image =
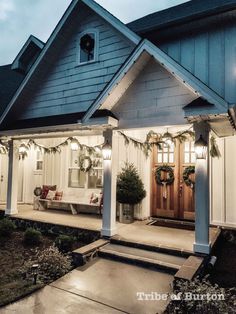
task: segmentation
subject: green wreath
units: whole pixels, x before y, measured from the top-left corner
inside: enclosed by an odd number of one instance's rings
[[[80,170],[84,172],[88,172],[91,169],[92,165],[92,161],[90,157],[88,156],[83,155],[80,157],[79,166]],[[85,162],[87,159],[88,163],[87,167],[85,166]]]
[[[190,175],[195,173],[195,166],[188,166],[190,167],[186,167],[183,173],[183,179],[186,185],[190,187],[194,190],[195,186],[195,182],[192,180],[191,180],[189,176],[190,176]]]
[[[161,185],[165,183],[165,184],[170,185],[174,182],[174,173],[173,169],[169,166],[158,166],[155,172],[155,179],[157,183],[157,184]],[[167,173],[167,180],[161,179],[161,173],[162,171]]]

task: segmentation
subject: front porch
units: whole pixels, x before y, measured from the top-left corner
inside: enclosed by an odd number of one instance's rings
[[[178,229],[169,227],[157,226],[150,225],[151,219],[140,221],[136,221],[131,224],[124,224],[117,222],[117,233],[113,238],[138,245],[150,246],[156,248],[166,249],[172,251],[176,251],[180,253],[193,254],[193,245],[195,238],[195,231],[191,230]],[[13,217],[26,220],[66,226],[81,229],[83,229],[100,232],[102,227],[102,221],[101,216],[89,214],[81,214],[73,215],[64,211],[54,209],[43,211],[33,210],[32,205],[24,204],[18,204],[18,213],[11,216]],[[209,227],[209,238],[211,243],[214,244],[220,232],[220,229],[215,227]],[[4,210],[5,206],[0,204],[0,210]]]
[[[91,127],[83,127],[79,130],[61,133],[55,132],[44,134],[20,135],[10,142],[9,151],[8,196],[6,213],[24,219],[34,220],[49,223],[66,225],[88,230],[101,231],[101,236],[110,237],[117,235],[128,240],[176,249],[182,251],[204,253],[208,254],[214,239],[214,231],[210,231],[209,237],[208,174],[208,169],[199,177],[200,181],[197,186],[206,187],[202,190],[196,189],[196,200],[198,200],[198,220],[196,232],[155,226],[147,226],[149,217],[165,213],[168,217],[180,219],[194,218],[194,192],[192,188],[184,184],[181,180],[183,168],[195,164],[192,139],[188,139],[188,145],[179,146],[176,141],[160,150],[154,150],[148,156],[132,142],[127,145],[125,136],[134,139],[138,144],[147,141],[147,135],[150,129],[145,128],[117,131],[110,125],[95,125]],[[126,162],[133,163],[137,169],[144,184],[147,193],[145,198],[135,210],[135,218],[140,220],[131,225],[123,225],[117,221],[116,182],[117,175]],[[62,202],[74,200],[80,204],[83,210],[84,204],[90,208],[93,194],[98,200],[103,190],[104,197],[102,218],[89,209],[77,215],[70,215],[58,209],[41,211],[33,210],[33,206],[16,204],[20,194],[22,202],[31,204],[35,202],[33,195],[35,187],[46,185],[54,187],[62,197]],[[154,181],[154,170],[167,164],[174,169],[174,184],[166,186]],[[175,135],[187,130],[192,126],[181,125],[169,128],[165,127],[159,127],[153,128],[154,135],[160,136],[158,141],[163,142],[163,134],[168,131]],[[103,161],[101,149],[103,142],[109,143],[112,149],[112,159]],[[209,138],[209,130],[204,129],[205,125],[197,129],[198,137],[206,131],[205,138]],[[20,149],[28,146],[24,160]],[[161,175],[162,181],[167,179],[164,171]],[[200,246],[194,248],[197,242]],[[206,159],[203,166],[207,165]],[[154,136],[151,140],[157,140]]]

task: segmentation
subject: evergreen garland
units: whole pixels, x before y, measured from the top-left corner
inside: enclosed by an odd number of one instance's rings
[[[134,146],[134,147],[139,149],[143,151],[146,157],[148,157],[154,146],[158,146],[158,149],[162,150],[162,145],[166,143],[163,139],[163,138],[168,137],[174,142],[172,143],[176,143],[176,139],[177,140],[181,143],[185,142],[190,136],[193,140],[195,139],[195,135],[193,131],[189,129],[190,130],[186,130],[178,132],[174,135],[168,132],[161,134],[155,132],[150,130],[146,136],[146,140],[143,142],[140,141],[128,136],[124,133],[120,131],[117,132],[121,135],[122,135],[125,141],[125,145],[129,145],[131,142]],[[219,159],[220,155],[220,152],[215,138],[212,136],[210,139],[210,156],[213,158],[218,157]]]
[[[190,187],[194,190],[195,186],[195,182],[194,181],[190,179],[190,175],[195,173],[195,166],[188,166],[190,167],[186,167],[183,173],[183,179],[186,185]]]
[[[92,161],[90,157],[85,155],[81,155],[83,156],[80,156],[79,166],[81,171],[83,172],[87,172],[91,169],[92,165]],[[88,161],[88,165],[86,167],[85,163],[86,159]]]
[[[174,173],[173,169],[170,166],[164,165],[156,168],[155,173],[155,179],[157,183],[157,184],[162,185],[165,183],[167,185],[171,185],[174,181]],[[162,179],[162,172],[168,173],[167,174],[167,179]]]

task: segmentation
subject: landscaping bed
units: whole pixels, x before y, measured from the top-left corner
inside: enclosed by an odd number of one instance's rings
[[[24,244],[23,240],[24,236],[24,232],[20,231],[16,231],[8,238],[0,238],[0,268],[1,266],[0,279],[1,284],[0,287],[0,306],[1,306],[18,299],[18,298],[31,292],[43,286],[45,284],[39,281],[35,286],[32,278],[24,278],[21,272],[21,269],[26,261],[36,256],[37,252],[42,251],[46,248],[50,247],[53,243],[53,239],[46,237],[42,237],[42,242],[37,246],[33,248]]]
[[[78,235],[74,236],[60,233],[47,234],[28,226],[25,230],[16,226],[16,224],[9,219],[0,220],[0,265],[1,269],[0,276],[0,307],[15,301],[27,295],[53,281],[64,275],[74,268],[71,257],[72,251],[85,245],[88,241],[82,241],[82,237]],[[94,238],[90,236],[90,241]]]
[[[223,230],[211,254],[214,255],[218,258],[210,275],[210,279],[212,283],[216,283],[222,287],[229,288],[236,287],[236,231],[230,230],[232,231]]]
[[[170,302],[167,307],[165,314],[183,314],[189,314],[196,313],[194,314],[210,313],[219,314],[224,313],[231,314],[235,313],[236,303],[236,231],[232,231],[223,230],[220,235],[211,253],[213,255],[217,257],[216,264],[212,267],[207,264],[200,277],[189,282],[181,280],[177,282],[173,294],[180,297],[175,300],[169,298]]]

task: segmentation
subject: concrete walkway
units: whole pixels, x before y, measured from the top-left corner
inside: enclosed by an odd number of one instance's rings
[[[50,285],[26,298],[0,310],[0,314],[7,314],[11,313],[24,314],[55,314],[60,313],[71,314],[79,313],[98,314],[102,313],[113,314],[123,313],[146,314],[162,313],[168,303],[165,301],[140,301],[137,297],[137,292],[142,292],[149,293],[153,292],[162,293],[167,293],[171,292],[171,285],[173,278],[171,275],[109,260],[98,258],[88,266],[79,267],[60,279]]]

